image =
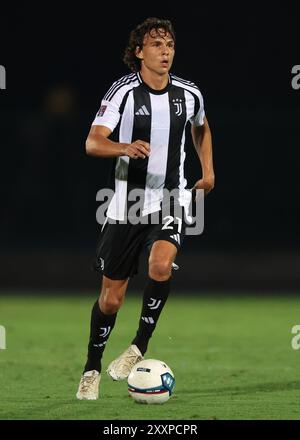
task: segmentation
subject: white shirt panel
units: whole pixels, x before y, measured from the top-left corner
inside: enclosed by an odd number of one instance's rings
[[[115,174],[115,193],[109,205],[107,213],[107,217],[117,220],[124,220],[127,195],[127,181],[129,160],[129,156],[122,156],[117,159]],[[124,109],[124,113],[120,125],[120,130],[119,139],[121,143],[132,143],[132,135],[134,116],[134,109],[133,94],[130,92]]]

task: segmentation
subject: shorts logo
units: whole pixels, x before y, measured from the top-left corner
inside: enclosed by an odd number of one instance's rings
[[[97,116],[98,116],[102,117],[104,114],[107,108],[107,105],[101,105],[101,106],[97,114]]]
[[[180,235],[178,234],[174,234],[176,235],[172,235],[169,237],[173,239],[180,244]]]

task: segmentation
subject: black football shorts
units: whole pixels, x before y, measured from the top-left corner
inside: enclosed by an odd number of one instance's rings
[[[100,233],[96,250],[96,258],[94,262],[94,269],[111,279],[126,279],[135,275],[138,271],[139,256],[145,247],[150,251],[153,243],[158,240],[165,240],[171,242],[179,249],[184,239],[186,225],[183,207],[180,216],[176,213],[176,217],[170,215],[164,216],[160,213],[155,213],[159,215],[159,220],[155,224],[151,223],[151,215],[147,215],[147,224],[140,223],[132,224],[129,222],[125,223],[115,220],[112,222],[107,218]]]

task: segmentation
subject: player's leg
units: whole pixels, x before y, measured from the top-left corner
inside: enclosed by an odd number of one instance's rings
[[[152,225],[150,229],[147,233],[145,243],[152,244],[149,259],[149,278],[144,291],[142,311],[140,318],[138,331],[129,348],[120,356],[110,364],[107,370],[108,375],[115,380],[123,380],[127,378],[132,368],[138,361],[142,360],[147,348],[149,340],[156,326],[158,319],[168,297],[170,286],[170,281],[172,266],[179,248],[184,236],[184,228],[181,221],[175,224],[173,215],[173,225],[169,222],[170,217],[166,218],[168,226],[163,222],[158,225]],[[178,232],[175,235],[174,230]]]
[[[96,270],[103,274],[103,283],[100,298],[93,307],[91,319],[91,333],[90,337],[87,362],[84,369],[84,374],[88,375],[93,373],[96,376],[100,374],[101,365],[100,361],[108,338],[114,326],[117,312],[123,302],[129,279],[138,271],[138,259],[142,244],[143,234],[141,230],[143,226],[136,225],[117,223],[116,224],[107,222],[101,231],[96,252],[96,260],[94,266]],[[130,349],[130,360],[134,359],[139,359],[140,353],[131,353]],[[118,371],[112,371],[112,377],[114,378],[118,375]]]
[[[100,297],[94,304],[91,315],[90,334],[87,361],[83,372],[94,370],[101,371],[101,359],[108,339],[114,327],[118,311],[123,303],[128,283],[128,279],[122,280],[113,280],[103,275],[102,287]]]
[[[92,309],[90,325],[90,334],[87,359],[76,396],[81,400],[94,400],[98,398],[99,386],[101,375],[101,359],[109,337],[114,327],[118,311],[123,303],[128,283],[128,279],[120,280],[113,280],[103,275],[101,292],[100,296],[95,303]]]
[[[151,249],[149,260],[149,277],[144,291],[142,309],[137,333],[132,343],[138,347],[143,356],[146,351],[150,339],[157,324],[160,315],[169,295],[170,287],[170,281],[172,269],[172,263],[174,262],[177,252],[177,247],[171,242],[164,240],[155,241]]]
[[[172,265],[177,252],[176,246],[169,242],[163,240],[159,240],[154,243],[151,250],[149,261],[149,279],[144,292],[142,311],[137,334],[130,347],[108,366],[107,372],[110,377],[115,380],[125,380],[128,376],[133,366],[138,362],[143,359],[143,355],[147,348],[148,342],[155,328],[157,321],[169,294],[169,280],[171,275]]]

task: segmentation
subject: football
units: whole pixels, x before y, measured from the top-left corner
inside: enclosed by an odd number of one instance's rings
[[[159,404],[166,402],[170,397],[173,391],[175,384],[175,378],[173,372],[165,362],[154,359],[147,359],[137,363],[131,371],[128,377],[128,391],[131,397],[138,403]]]

